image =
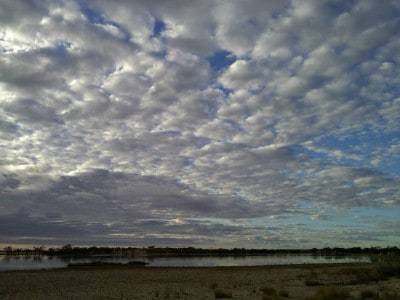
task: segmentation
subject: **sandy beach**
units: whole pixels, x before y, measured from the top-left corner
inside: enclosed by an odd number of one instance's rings
[[[400,278],[382,276],[374,264],[342,264],[340,265],[301,265],[279,266],[241,267],[195,268],[165,268],[131,267],[84,267],[53,270],[0,272],[0,299],[225,299],[371,299],[400,299],[395,294],[400,295]]]

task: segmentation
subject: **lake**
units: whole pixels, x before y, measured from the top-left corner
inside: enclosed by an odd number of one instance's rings
[[[133,260],[137,260],[144,261],[148,263],[147,267],[206,267],[229,266],[250,266],[273,265],[300,264],[321,264],[344,263],[362,263],[371,261],[368,256],[323,256],[301,255],[277,255],[255,256],[234,256],[212,257],[208,256],[204,257],[160,257],[139,259],[123,257],[87,257],[83,258],[69,257],[39,256],[10,256],[0,255],[0,271],[17,270],[51,269],[58,268],[64,268],[70,263],[88,263],[97,261],[119,263],[126,263]]]

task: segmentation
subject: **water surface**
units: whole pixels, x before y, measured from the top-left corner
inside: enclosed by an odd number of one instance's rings
[[[138,260],[147,262],[149,267],[206,267],[229,266],[250,266],[273,265],[300,264],[321,264],[344,263],[357,263],[370,262],[370,258],[366,256],[323,256],[301,255],[276,255],[254,256],[234,256],[212,257],[208,256],[204,257],[163,257],[135,259],[124,257],[66,257],[36,256],[10,256],[0,255],[0,271],[15,270],[50,269],[59,268],[64,268],[70,263],[88,263],[98,261],[120,263],[127,263],[133,260]]]

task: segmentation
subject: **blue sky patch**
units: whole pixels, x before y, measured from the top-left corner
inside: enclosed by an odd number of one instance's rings
[[[162,21],[158,19],[156,19],[154,23],[153,32],[152,36],[155,37],[159,37],[162,33],[162,32],[166,30],[166,24]]]
[[[208,61],[213,71],[218,72],[230,66],[236,59],[234,55],[230,52],[223,50],[221,51],[215,52],[212,56],[208,57]]]
[[[97,24],[105,24],[107,23],[104,17],[101,12],[98,11],[91,7],[87,2],[88,1],[84,1],[80,0],[79,3],[81,10],[82,14],[83,13],[90,23]]]

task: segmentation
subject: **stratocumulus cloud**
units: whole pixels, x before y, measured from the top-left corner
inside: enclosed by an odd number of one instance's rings
[[[325,245],[394,245],[400,242],[398,219],[400,209],[400,79],[398,68],[400,61],[400,5],[398,1],[318,1],[190,1],[183,5],[181,1],[118,1],[88,0],[38,1],[6,0],[0,2],[0,242],[41,243],[112,244],[281,247],[311,247]]]

